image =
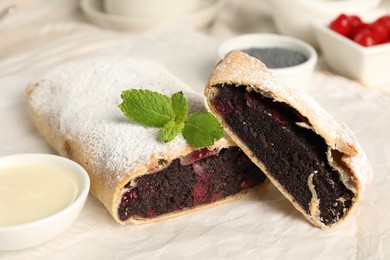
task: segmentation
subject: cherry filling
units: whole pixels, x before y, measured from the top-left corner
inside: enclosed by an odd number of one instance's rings
[[[238,136],[252,151],[259,160],[264,163],[270,174],[279,181],[308,214],[310,214],[309,205],[313,196],[308,184],[310,180],[309,176],[313,177],[313,183],[317,196],[320,200],[319,208],[321,221],[327,225],[334,223],[345,214],[351,203],[354,195],[340,180],[338,175],[327,162],[326,153],[327,146],[323,138],[310,129],[297,125],[297,123],[309,124],[307,119],[286,104],[274,101],[254,91],[247,92],[245,86],[236,87],[227,84],[219,86],[219,95],[212,101],[212,105],[224,119]]]
[[[129,218],[152,218],[163,214],[214,202],[226,197],[237,193],[245,189],[253,187],[259,184],[265,180],[265,176],[238,147],[231,147],[221,150],[220,152],[203,149],[196,151],[182,159],[176,159],[166,168],[158,172],[138,177],[135,181],[135,187],[131,187],[129,182],[125,187],[131,189],[123,195],[118,211],[120,219],[123,221]]]

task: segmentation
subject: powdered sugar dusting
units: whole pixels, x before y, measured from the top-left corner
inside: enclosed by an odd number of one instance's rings
[[[125,117],[117,106],[122,102],[121,95],[122,91],[129,89],[150,89],[171,96],[174,92],[183,91],[188,102],[190,112],[204,110],[203,98],[191,92],[189,87],[182,83],[156,62],[141,60],[132,60],[116,57],[107,57],[98,59],[75,62],[62,65],[51,70],[37,80],[34,84],[39,84],[34,90],[30,97],[31,106],[41,118],[48,120],[53,129],[57,130],[65,139],[80,145],[80,150],[84,153],[90,155],[89,164],[94,174],[99,174],[116,171],[117,175],[108,175],[104,178],[106,182],[115,183],[125,174],[145,165],[152,155],[169,153],[183,149],[187,144],[181,135],[169,143],[165,143],[160,140],[160,128],[146,127],[131,122]]]

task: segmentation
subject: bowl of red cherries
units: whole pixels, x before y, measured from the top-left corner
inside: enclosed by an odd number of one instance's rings
[[[390,80],[388,68],[390,67],[390,14],[384,14],[372,16],[367,16],[341,13],[332,19],[325,21],[316,21],[314,24],[314,31],[321,51],[328,65],[334,72],[359,81],[366,85],[375,87],[379,86],[381,87],[390,84]]]
[[[390,42],[390,15],[383,15],[378,18],[372,22],[367,22],[363,20],[360,16],[354,15],[340,14],[338,17],[331,21],[329,28],[345,37],[346,37],[363,46],[367,47]]]

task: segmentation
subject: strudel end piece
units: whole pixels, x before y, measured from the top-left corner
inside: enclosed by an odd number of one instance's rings
[[[288,88],[274,80],[266,66],[258,60],[239,51],[232,51],[216,66],[209,79],[205,91],[208,107],[222,123],[226,132],[269,178],[273,184],[277,187],[310,222],[321,228],[328,228],[340,222],[349,214],[358,201],[361,194],[366,186],[372,179],[372,169],[364,152],[351,131],[343,124],[336,120],[309,96],[304,93]]]

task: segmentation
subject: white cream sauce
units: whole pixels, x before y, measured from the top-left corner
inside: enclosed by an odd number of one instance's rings
[[[65,169],[54,165],[37,164],[33,164],[13,165],[0,168],[0,226],[8,226],[26,223],[44,218],[62,210],[74,201],[78,193],[78,187],[77,182],[73,175]]]

